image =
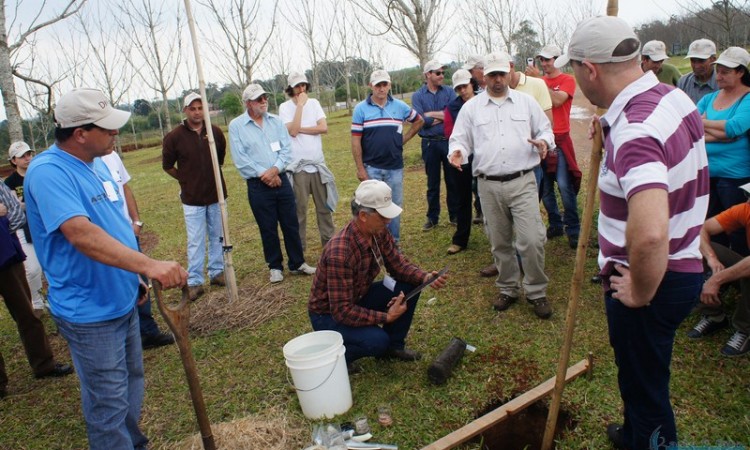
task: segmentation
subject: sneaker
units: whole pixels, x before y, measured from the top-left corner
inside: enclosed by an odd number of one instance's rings
[[[502,311],[506,310],[514,303],[518,300],[517,297],[512,297],[508,295],[504,294],[500,294],[493,302],[493,308],[497,311]]]
[[[174,337],[169,333],[162,332],[152,335],[148,335],[142,336],[142,347],[144,350],[154,348],[170,345],[175,342]]]
[[[422,228],[422,231],[428,231],[433,229],[437,226],[437,222],[432,222],[432,221],[428,219],[425,223]]]
[[[221,286],[225,286],[226,284],[224,272],[222,272],[217,275],[211,278],[210,281],[210,285]]]
[[[727,342],[721,350],[722,355],[733,357],[746,354],[750,349],[750,334],[740,331],[736,331],[732,337]]]
[[[277,269],[270,269],[270,282],[273,283],[278,283],[282,281],[284,279],[282,271]]]
[[[611,424],[607,425],[606,431],[608,439],[609,439],[615,449],[620,450],[626,450],[622,434],[622,424]]]
[[[195,286],[189,286],[188,289],[188,296],[189,300],[194,302],[195,301],[201,296],[205,293],[204,292],[203,286],[199,285]]]
[[[297,268],[298,269],[292,270],[289,272],[296,275],[314,275],[316,271],[316,268],[310,266],[305,263],[304,263]]]
[[[448,248],[447,250],[447,254],[449,255],[453,255],[458,253],[464,250],[466,248],[455,244],[451,244]]]
[[[528,300],[533,306],[534,313],[541,319],[548,319],[552,314],[552,310],[546,297],[542,297],[537,299],[530,299]]]
[[[422,355],[418,352],[414,350],[405,348],[401,349],[389,349],[386,354],[386,357],[403,361],[417,361],[421,359]]]
[[[687,333],[687,336],[694,339],[699,339],[713,334],[720,330],[729,326],[729,320],[725,314],[723,320],[717,321],[712,320],[706,316],[702,316],[700,321]]]
[[[550,239],[558,237],[563,236],[564,232],[563,228],[553,227],[548,227],[546,233],[547,238]]]

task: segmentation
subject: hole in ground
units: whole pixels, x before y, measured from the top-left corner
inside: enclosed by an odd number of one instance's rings
[[[541,448],[549,408],[545,402],[537,401],[521,411],[508,417],[487,430],[472,442],[481,444],[481,450],[533,450]],[[554,437],[559,438],[565,431],[573,429],[577,426],[577,422],[572,419],[569,413],[561,409],[558,415]],[[510,401],[506,400],[491,404],[483,411],[479,413],[478,418]]]

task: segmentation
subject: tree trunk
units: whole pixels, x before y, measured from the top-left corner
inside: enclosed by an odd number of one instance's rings
[[[5,107],[5,110],[8,122],[8,129],[11,142],[20,141],[24,140],[22,126],[22,120],[19,109],[14,82],[15,78],[12,73],[10,50],[7,44],[7,34],[5,30],[5,19],[4,14],[0,14],[0,47],[0,89]]]

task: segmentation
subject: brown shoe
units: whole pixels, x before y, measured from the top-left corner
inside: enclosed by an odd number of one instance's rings
[[[479,271],[480,276],[483,277],[493,277],[498,276],[499,273],[497,268],[494,263],[492,264],[487,266]]]
[[[546,319],[550,318],[552,314],[552,310],[545,296],[537,299],[530,299],[528,300],[533,306],[534,313],[541,319]]]
[[[493,302],[493,308],[497,311],[502,311],[506,310],[514,303],[519,299],[516,297],[512,297],[508,295],[504,294],[500,294]]]
[[[201,296],[205,293],[204,292],[203,286],[199,285],[195,286],[189,286],[188,289],[188,296],[190,301],[195,301]]]
[[[211,278],[210,281],[210,285],[220,286],[224,286],[226,285],[224,272],[222,272],[217,275]]]
[[[448,248],[447,250],[447,254],[449,255],[453,255],[458,253],[464,250],[466,248],[455,244],[451,244]]]
[[[389,349],[386,354],[386,357],[403,361],[416,361],[421,359],[422,355],[418,352],[407,348],[401,349]]]

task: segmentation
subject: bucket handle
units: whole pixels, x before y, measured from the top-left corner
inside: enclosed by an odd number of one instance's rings
[[[339,355],[336,360],[336,361],[332,366],[332,368],[330,372],[325,378],[322,382],[313,388],[309,389],[300,389],[296,387],[292,381],[289,376],[290,369],[287,365],[287,369],[285,373],[288,384],[292,387],[299,392],[310,392],[315,390],[319,388],[328,381],[333,374],[335,370],[341,355]]]

